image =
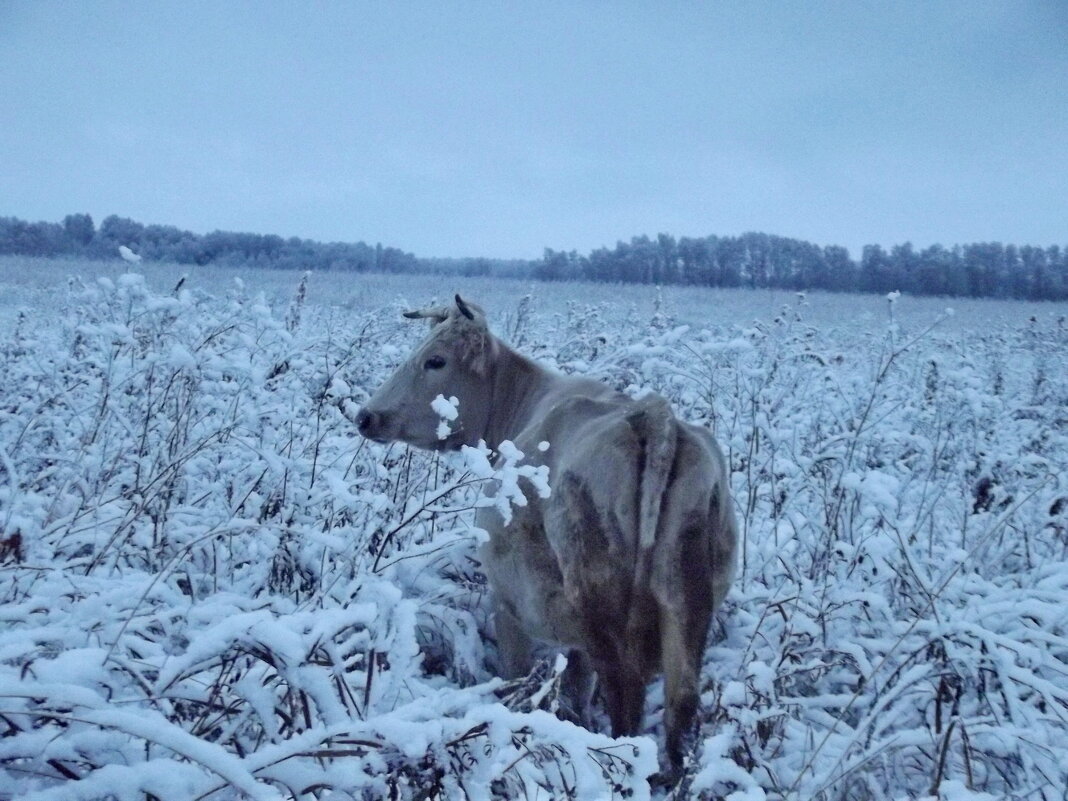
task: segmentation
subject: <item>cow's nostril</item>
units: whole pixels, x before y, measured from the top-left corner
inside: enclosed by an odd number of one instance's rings
[[[372,426],[372,414],[365,409],[361,409],[359,413],[357,414],[355,422],[358,430],[361,434],[367,434]]]

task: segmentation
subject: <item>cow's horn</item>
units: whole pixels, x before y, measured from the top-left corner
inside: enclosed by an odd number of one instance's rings
[[[448,316],[447,309],[440,308],[431,308],[418,310],[406,311],[401,314],[406,318],[411,319],[430,319],[439,323],[444,321]]]

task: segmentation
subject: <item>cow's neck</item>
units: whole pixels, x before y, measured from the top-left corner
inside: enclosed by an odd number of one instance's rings
[[[514,440],[529,423],[539,401],[549,389],[556,376],[535,362],[516,352],[498,341],[499,350],[493,366],[492,395],[489,400],[489,414],[484,438],[488,446],[495,447],[504,440]]]

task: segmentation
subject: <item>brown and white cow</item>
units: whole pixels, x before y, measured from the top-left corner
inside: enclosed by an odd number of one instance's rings
[[[565,681],[580,719],[585,722],[596,673],[615,737],[639,733],[647,683],[658,671],[665,674],[667,755],[673,770],[679,767],[699,703],[699,674],[709,623],[733,579],[737,536],[723,455],[708,430],[676,419],[666,400],[653,394],[636,401],[594,380],[554,373],[509,348],[489,331],[483,311],[456,296],[454,305],[405,314],[431,320],[431,334],[365,405],[355,420],[362,435],[379,442],[399,440],[426,449],[453,449],[482,440],[492,446],[511,439],[532,464],[548,465],[551,494],[543,499],[532,492],[507,525],[494,509],[481,510],[476,522],[491,535],[480,556],[495,596],[497,638],[505,677],[522,676],[531,669],[535,648],[547,644],[571,650]],[[439,395],[457,397],[459,414],[446,438],[439,439],[439,415],[430,404]]]

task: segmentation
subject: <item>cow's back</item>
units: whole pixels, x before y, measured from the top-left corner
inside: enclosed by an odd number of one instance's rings
[[[549,465],[552,492],[548,500],[530,497],[528,508],[517,510],[513,524],[507,528],[483,514],[483,522],[491,531],[491,542],[483,553],[491,579],[528,620],[537,637],[573,645],[582,637],[573,626],[577,608],[596,608],[608,626],[630,620],[632,607],[655,599],[659,604],[680,605],[699,597],[719,605],[733,576],[736,531],[727,492],[727,475],[724,459],[712,436],[703,428],[675,420],[674,456],[665,490],[661,499],[652,551],[643,554],[640,542],[641,487],[649,444],[634,419],[640,403],[617,394],[596,397],[581,395],[559,398],[516,439],[530,460]],[[679,569],[696,560],[711,567],[711,572],[679,586]],[[540,442],[550,442],[547,452],[537,450]]]

